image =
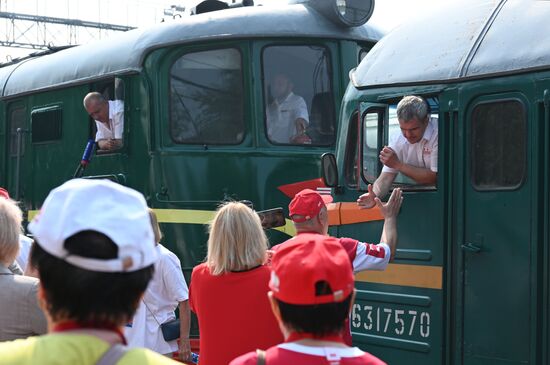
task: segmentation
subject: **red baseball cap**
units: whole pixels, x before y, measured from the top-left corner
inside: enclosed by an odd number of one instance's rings
[[[0,187],[0,197],[2,197],[6,199],[10,199],[10,197],[8,191],[5,189]]]
[[[331,195],[320,194],[316,191],[309,189],[304,189],[296,194],[289,205],[289,215],[292,220],[299,223],[310,219],[318,215],[322,207],[334,200]],[[292,217],[297,214],[300,217]]]
[[[349,257],[337,239],[332,237],[318,234],[300,234],[293,239],[274,254],[272,261],[272,270],[269,286],[275,298],[289,304],[300,305],[310,305],[340,302],[347,298],[354,290],[354,277]],[[323,282],[328,284],[329,292],[317,293],[318,284]]]

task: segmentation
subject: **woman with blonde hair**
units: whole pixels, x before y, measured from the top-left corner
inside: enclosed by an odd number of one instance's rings
[[[13,264],[19,252],[19,236],[22,230],[21,225],[22,215],[21,211],[14,201],[0,196],[0,293],[0,309],[0,341],[12,340],[42,334],[47,331],[47,324],[45,316],[39,306],[37,296],[39,282],[36,278],[19,275],[15,275],[8,267]]]
[[[208,365],[226,365],[234,358],[244,353],[258,349],[265,349],[282,342],[283,338],[275,318],[271,311],[267,295],[270,275],[270,268],[264,265],[268,243],[258,215],[246,205],[238,202],[229,202],[220,207],[211,223],[206,262],[195,267],[191,276],[190,299],[191,309],[195,312],[198,318],[200,333],[200,363]]]

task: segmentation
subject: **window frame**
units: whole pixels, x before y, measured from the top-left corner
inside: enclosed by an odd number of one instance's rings
[[[246,114],[246,81],[245,83],[246,73],[244,63],[245,61],[243,55],[244,53],[241,46],[237,44],[224,45],[216,46],[218,47],[213,46],[206,48],[197,48],[187,49],[182,52],[178,52],[168,64],[166,76],[167,78],[167,97],[168,101],[167,116],[168,117],[167,132],[170,141],[174,147],[189,146],[234,146],[243,144],[246,140],[246,137],[250,132],[247,127]],[[242,117],[241,121],[242,129],[242,136],[240,140],[234,143],[216,143],[194,142],[179,142],[174,139],[172,132],[172,93],[171,89],[172,83],[171,71],[175,63],[179,61],[185,55],[216,51],[226,50],[228,49],[232,49],[237,51],[240,59],[241,87],[242,102],[241,103]]]
[[[361,103],[360,112],[360,118],[359,122],[360,128],[360,133],[359,142],[361,147],[358,151],[358,158],[360,170],[361,181],[363,186],[366,191],[368,184],[372,184],[377,180],[381,173],[383,165],[377,158],[376,166],[376,170],[373,176],[374,177],[373,181],[369,181],[368,177],[365,174],[364,167],[365,157],[366,139],[365,130],[366,116],[370,113],[374,113],[378,114],[377,128],[376,132],[377,136],[377,144],[376,148],[378,156],[383,145],[387,143],[387,135],[386,131],[388,126],[388,109],[389,105],[381,104],[368,103],[364,110],[362,107],[364,103]]]

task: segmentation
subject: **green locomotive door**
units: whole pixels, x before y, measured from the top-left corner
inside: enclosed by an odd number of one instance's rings
[[[27,193],[24,189],[23,182],[30,177],[28,176],[29,168],[29,118],[27,113],[27,109],[24,103],[20,102],[14,102],[7,105],[7,118],[8,124],[7,129],[8,141],[7,146],[6,187],[10,193],[11,198],[18,200],[27,198]]]
[[[527,151],[528,141],[527,104],[522,94],[508,93],[475,99],[465,117],[465,134],[460,133],[466,141],[462,145],[465,149],[461,155],[465,157],[463,174],[458,174],[459,184],[463,190],[463,231],[459,233],[457,253],[463,259],[457,261],[462,267],[461,275],[462,303],[457,303],[457,308],[462,308],[462,365],[495,365],[528,364],[530,360],[531,278],[531,181],[528,177],[529,155]]]

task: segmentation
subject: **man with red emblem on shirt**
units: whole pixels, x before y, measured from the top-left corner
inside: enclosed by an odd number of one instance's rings
[[[394,258],[397,241],[397,215],[403,200],[401,189],[397,188],[392,193],[387,203],[382,203],[378,197],[374,199],[384,218],[384,225],[379,244],[364,243],[352,238],[341,238],[337,239],[347,253],[354,272],[358,272],[366,270],[384,270],[390,261]],[[332,197],[328,195],[322,195],[312,189],[304,189],[295,195],[289,206],[289,215],[296,227],[297,235],[281,244],[272,248],[275,252],[297,240],[304,234],[315,234],[327,237],[329,225],[327,204],[332,202]],[[343,336],[347,344],[351,345],[352,341],[349,325],[345,329]]]
[[[289,243],[276,251],[272,260],[272,271],[269,286],[271,290],[268,294],[273,312],[285,337],[285,342],[264,351],[259,350],[245,354],[232,361],[229,365],[244,365],[267,364],[271,365],[288,364],[315,365],[320,364],[343,365],[385,365],[383,361],[357,348],[346,345],[341,335],[355,298],[354,277],[349,257],[337,238],[312,233],[299,235]]]

